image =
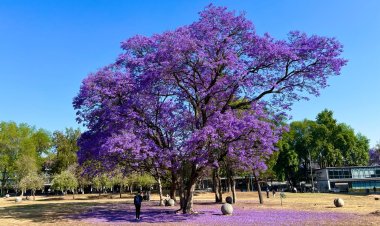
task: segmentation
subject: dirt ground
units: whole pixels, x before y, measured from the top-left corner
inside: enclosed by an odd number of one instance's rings
[[[73,201],[72,196],[60,197],[56,196],[48,197],[36,197],[36,201],[24,200],[20,203],[15,203],[15,197],[0,199],[0,225],[113,225],[136,224],[142,225],[154,223],[158,225],[276,225],[355,225],[380,225],[380,200],[376,200],[380,195],[359,195],[312,193],[287,193],[282,203],[278,192],[275,197],[265,198],[267,194],[263,193],[264,205],[259,204],[257,192],[237,192],[238,201],[234,206],[234,214],[228,218],[220,214],[220,204],[214,204],[214,193],[200,193],[195,196],[194,207],[200,214],[193,216],[186,216],[174,213],[178,207],[158,207],[158,195],[152,195],[152,202],[143,202],[143,221],[135,222],[131,195],[124,194],[121,199],[115,194],[111,199],[110,195],[98,197],[98,195],[77,195]],[[345,203],[344,207],[336,208],[333,203],[334,198],[342,198]],[[229,195],[224,193],[224,198]]]

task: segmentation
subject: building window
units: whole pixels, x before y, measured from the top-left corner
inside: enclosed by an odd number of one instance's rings
[[[348,169],[330,169],[328,172],[330,180],[331,179],[337,179],[352,178],[351,173],[352,172]]]

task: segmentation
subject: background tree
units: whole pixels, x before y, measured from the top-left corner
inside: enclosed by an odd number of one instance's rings
[[[34,144],[36,149],[37,159],[37,164],[39,167],[43,165],[45,160],[46,156],[50,154],[52,145],[52,140],[50,132],[46,131],[48,130],[41,129],[37,129],[33,134],[31,138]]]
[[[98,192],[100,197],[101,194],[106,192],[108,188],[109,189],[112,188],[113,185],[111,177],[106,173],[104,172],[94,175],[94,176],[91,181],[94,187]]]
[[[275,166],[274,167],[277,177],[280,181],[288,181],[289,185],[293,188],[295,186],[298,180],[299,160],[297,152],[287,143],[287,135],[284,135],[282,140],[279,145],[280,150],[278,158]]]
[[[290,32],[287,40],[276,40],[268,35],[261,36],[256,34],[253,24],[242,15],[237,15],[222,7],[210,6],[200,13],[200,19],[190,25],[150,37],[135,36],[122,43],[123,52],[116,62],[90,75],[84,80],[78,95],[74,100],[74,108],[78,110],[78,122],[83,123],[88,129],[80,138],[80,159],[92,158],[112,152],[118,152],[144,158],[156,155],[157,161],[164,161],[170,168],[173,161],[165,161],[168,157],[180,163],[175,167],[181,177],[181,208],[186,213],[192,213],[195,186],[200,177],[224,155],[240,160],[241,166],[252,171],[265,167],[265,162],[275,148],[281,128],[274,121],[283,120],[285,110],[294,102],[312,95],[319,95],[319,90],[327,86],[327,79],[332,75],[338,75],[347,61],[341,58],[342,46],[336,39],[316,36],[309,36],[300,32]],[[241,118],[236,109],[245,106],[255,113]],[[124,139],[123,146],[110,145]],[[246,100],[238,104],[231,106],[237,99]]]
[[[80,191],[83,195],[84,193],[84,188],[89,185],[91,184],[91,182],[89,178],[89,175],[86,174],[83,165],[74,164],[75,174],[76,177],[78,182],[78,194]]]
[[[49,133],[42,129],[38,130],[26,124],[17,124],[13,122],[0,122],[0,154],[1,188],[1,194],[4,195],[4,189],[8,184],[10,178],[14,179],[15,183],[19,183],[22,178],[30,173],[36,173],[41,170],[43,154],[48,152],[50,145],[50,140]]]
[[[22,191],[22,193],[26,192],[26,190],[30,189],[33,197],[33,200],[35,200],[35,194],[36,190],[43,189],[44,187],[45,179],[43,175],[33,172],[23,177],[19,183],[19,187]]]
[[[128,179],[126,172],[123,171],[121,167],[116,167],[112,173],[111,171],[112,179],[112,184],[118,186],[119,188],[119,195],[121,199],[122,197],[122,193],[126,186],[130,186],[130,182]]]
[[[77,141],[81,133],[79,129],[67,128],[64,132],[60,131],[55,131],[53,134],[53,152],[55,156],[53,160],[52,173],[56,174],[61,172],[67,169],[71,165],[77,163],[77,152],[78,150]]]
[[[367,165],[368,159],[369,142],[367,138],[360,134],[355,134],[354,130],[349,126],[343,123],[339,123],[334,119],[332,111],[326,109],[317,115],[316,121],[307,120],[291,122],[288,132],[284,134],[279,144],[280,153],[275,168],[276,173],[279,179],[287,179],[292,187],[301,180],[310,180],[309,170],[311,162],[318,163],[319,167],[356,166],[360,166]]]
[[[59,190],[65,195],[68,190],[72,192],[73,196],[73,199],[75,199],[75,190],[78,186],[78,182],[74,172],[73,172],[70,170],[64,170],[59,174],[55,175],[53,180],[52,181],[52,188],[58,190]]]
[[[380,165],[380,143],[378,143],[374,148],[370,149],[369,154],[370,158],[369,159],[369,165]]]
[[[369,157],[368,155],[369,145],[369,140],[364,136],[360,134],[356,134],[352,128],[343,123],[337,123],[337,120],[333,118],[333,112],[326,109],[319,113],[316,120],[316,127],[313,132],[312,146],[313,144],[314,148],[312,151],[312,158],[317,160],[321,167],[338,166],[354,166],[367,165]]]

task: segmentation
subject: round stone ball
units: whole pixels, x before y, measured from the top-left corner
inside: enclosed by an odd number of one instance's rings
[[[5,198],[9,198],[10,196],[11,195],[7,194],[6,193]]]
[[[343,207],[344,205],[344,200],[340,198],[338,198],[334,200],[334,205],[337,207]]]
[[[226,203],[221,206],[221,210],[224,216],[225,215],[231,215],[233,212],[233,206],[231,205],[232,204]]]
[[[225,200],[226,202],[227,203],[232,204],[232,197],[228,196],[227,196]]]
[[[174,206],[175,205],[175,201],[173,199],[169,199],[168,202],[168,206]]]
[[[22,198],[20,197],[16,197],[15,202],[17,203],[22,201]]]

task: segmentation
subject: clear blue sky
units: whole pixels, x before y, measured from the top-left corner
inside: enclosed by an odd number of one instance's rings
[[[112,62],[121,51],[119,47],[120,42],[136,34],[148,35],[174,29],[179,26],[191,23],[196,20],[200,11],[211,2],[217,5],[222,5],[238,12],[245,11],[247,17],[253,21],[259,33],[268,32],[277,38],[284,38],[289,30],[300,30],[312,34],[337,37],[344,45],[344,57],[350,60],[341,75],[330,80],[330,87],[322,91],[321,96],[310,100],[297,103],[291,113],[294,120],[312,119],[325,108],[332,110],[339,122],[345,122],[370,139],[373,147],[380,139],[380,1],[328,0],[300,1],[252,1],[203,1],[199,0],[155,1],[118,1],[96,0],[34,1],[0,0],[0,121],[8,121],[23,122],[50,130],[62,130],[66,127],[78,127],[72,105],[72,99],[78,92],[82,79],[99,68]]]

